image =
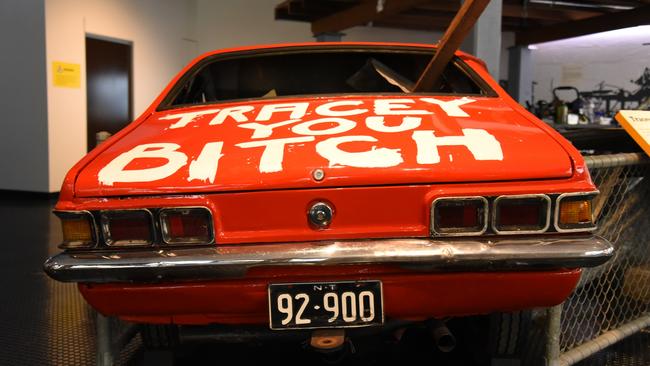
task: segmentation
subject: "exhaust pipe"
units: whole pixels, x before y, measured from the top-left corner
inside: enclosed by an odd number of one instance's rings
[[[394,337],[396,341],[400,342],[402,339],[406,331],[406,327],[400,327],[402,328],[397,328],[393,333],[393,337]]]
[[[446,353],[451,352],[456,346],[456,339],[445,324],[444,322],[437,320],[433,320],[430,325],[429,329],[434,339],[436,346],[441,352]]]
[[[321,330],[316,330],[312,332],[310,340],[310,344],[314,349],[322,351],[332,351],[340,348],[343,346],[345,339],[345,331],[342,329],[323,329]]]

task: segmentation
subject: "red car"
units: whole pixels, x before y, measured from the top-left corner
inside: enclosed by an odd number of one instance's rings
[[[230,331],[255,327],[280,335],[306,329],[402,326],[472,315],[511,312],[561,303],[572,292],[580,276],[580,268],[602,264],[614,253],[611,244],[591,233],[595,228],[591,204],[597,193],[579,152],[551,128],[526,111],[490,77],[482,60],[458,51],[434,89],[424,93],[409,92],[436,50],[433,46],[411,44],[315,43],[238,48],[207,53],[187,66],[139,118],[81,160],[67,175],[55,211],[63,225],[63,252],[47,260],[45,270],[53,279],[75,283],[89,304],[103,314],[150,326],[160,343],[174,343],[187,325],[227,324]]]

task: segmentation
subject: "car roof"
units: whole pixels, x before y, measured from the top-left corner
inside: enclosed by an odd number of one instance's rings
[[[304,48],[317,47],[321,48],[352,47],[356,46],[386,48],[419,48],[423,50],[433,50],[437,48],[437,44],[410,43],[388,42],[304,42],[300,43],[287,43],[269,44],[251,45],[227,48],[210,51],[203,54],[196,58],[192,63],[193,64],[208,57],[222,54],[260,50],[269,50],[283,48]],[[463,59],[470,59],[479,63],[485,65],[484,61],[474,56],[459,50],[455,50],[455,55]]]

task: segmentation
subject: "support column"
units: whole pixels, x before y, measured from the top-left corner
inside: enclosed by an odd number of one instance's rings
[[[461,48],[463,50],[478,57],[486,62],[489,72],[495,80],[499,80],[501,45],[501,41],[502,33],[501,29],[502,9],[502,0],[491,0]]]
[[[545,362],[546,366],[555,366],[559,365],[558,359],[561,352],[560,342],[561,330],[561,326],[562,304],[555,306],[547,309],[546,347],[545,354]]]
[[[110,318],[102,315],[98,311],[96,314],[96,366],[113,366],[115,361],[115,355],[114,348],[112,344],[112,339]]]
[[[508,58],[508,93],[523,106],[527,103],[534,104],[533,95],[533,72],[532,51],[526,46],[513,46],[508,49],[509,53]]]

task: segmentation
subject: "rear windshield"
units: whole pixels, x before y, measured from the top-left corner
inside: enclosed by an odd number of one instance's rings
[[[409,92],[432,57],[432,52],[416,51],[347,49],[327,50],[300,50],[269,51],[232,57],[218,55],[201,62],[182,78],[163,103],[163,108],[246,99],[325,94],[392,93],[405,93]],[[463,62],[456,58],[445,70],[440,85],[434,90],[422,91],[426,93],[460,95],[490,95],[490,89]]]

